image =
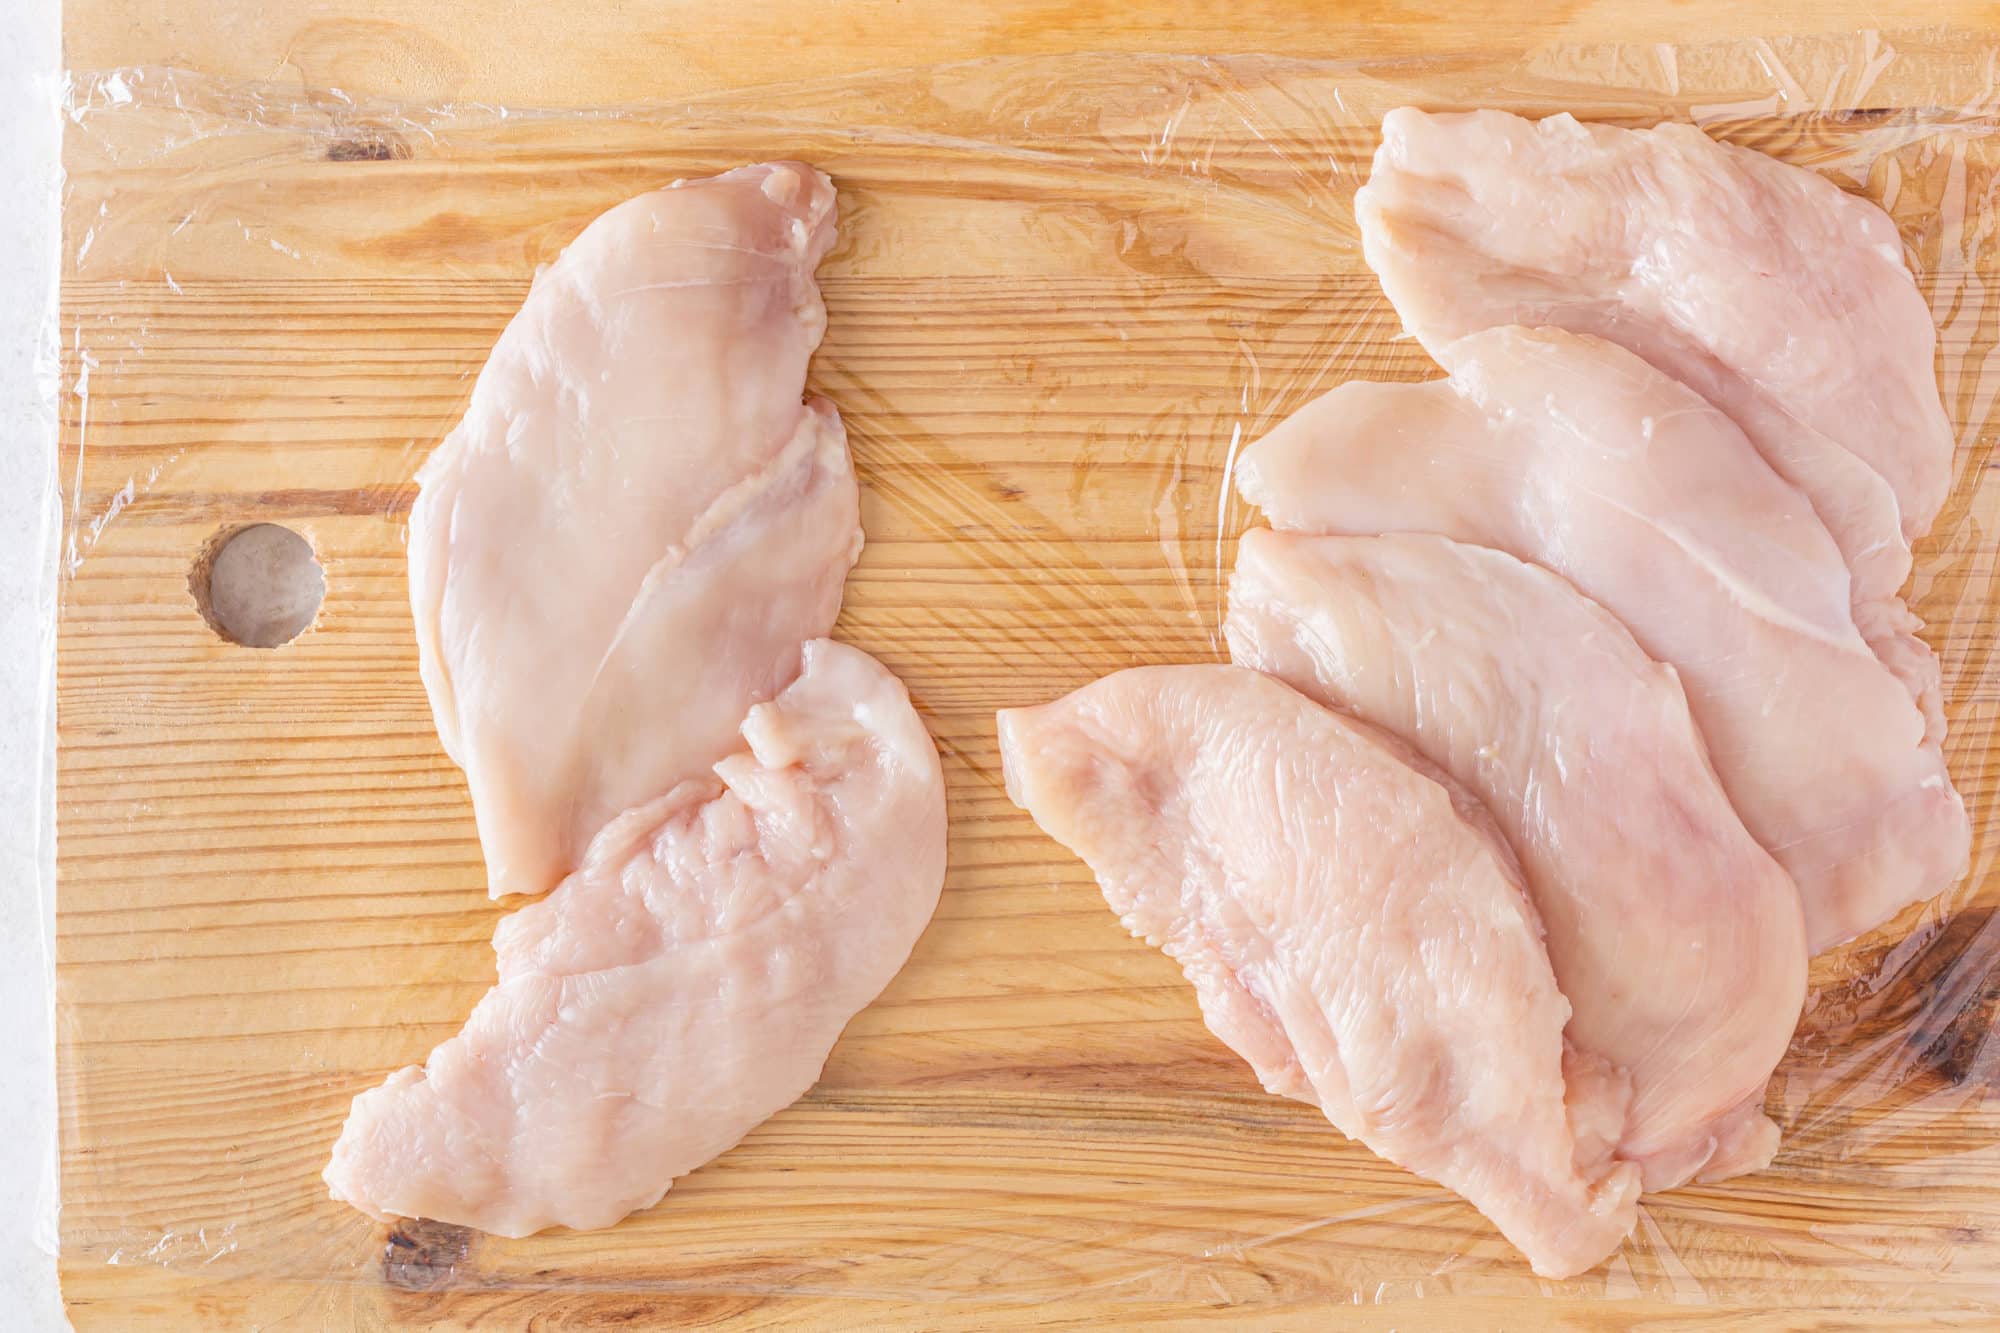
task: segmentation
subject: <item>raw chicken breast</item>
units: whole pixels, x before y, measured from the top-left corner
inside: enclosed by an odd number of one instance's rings
[[[1422,384],[1347,383],[1309,405],[1243,454],[1236,471],[1239,490],[1281,529],[1343,535],[1422,531],[1500,549],[1553,570],[1623,621],[1646,654],[1677,667],[1717,773],[1743,822],[1797,882],[1815,952],[1871,928],[1964,873],[1970,824],[1916,704],[1857,634],[1848,611],[1846,566],[1809,504],[1765,464],[1726,415],[1625,350],[1592,337],[1503,326],[1467,336],[1439,350],[1452,379]]]
[[[458,1036],[356,1100],[325,1176],[334,1196],[376,1216],[419,1215],[517,1237],[554,1225],[601,1228],[642,1207],[811,1087],[843,1027],[898,971],[937,903],[944,869],[945,803],[937,753],[899,683],[867,655],[823,640],[860,544],[856,482],[833,408],[800,400],[806,364],[825,323],[811,271],[832,240],[833,189],[809,167],[776,163],[642,196],[599,217],[538,281],[480,377],[465,421],[425,465],[411,533],[411,575],[426,682],[445,744],[467,771],[495,895],[556,890],[498,926],[499,979]]]
[[[1910,572],[1909,544],[1928,530],[1950,486],[1954,444],[1933,376],[1935,329],[1906,267],[1895,226],[1879,208],[1810,173],[1673,123],[1638,132],[1578,122],[1566,114],[1534,122],[1496,111],[1432,116],[1406,107],[1388,114],[1370,180],[1355,199],[1366,256],[1406,326],[1434,355],[1465,333],[1498,325],[1554,325],[1615,340],[1705,396],[1736,420],[1774,469],[1806,494],[1853,570],[1854,619],[1866,638],[1924,706],[1934,739],[1943,731],[1937,664],[1897,594]]]
[[[334,1195],[375,1216],[420,1215],[516,1237],[555,1225],[600,1228],[657,1201],[676,1178],[714,1157],[812,1086],[843,1026],[894,977],[935,909],[946,859],[944,790],[937,752],[898,681],[866,654],[825,640],[804,645],[802,674],[772,702],[752,708],[740,731],[748,747],[600,832],[579,869],[549,895],[504,920],[495,935],[501,975],[459,1035],[356,1101],[325,1175]]]
[[[801,403],[807,363],[826,325],[812,270],[834,240],[834,191],[824,175],[797,163],[755,166],[641,195],[602,214],[541,274],[477,380],[465,419],[423,465],[409,532],[410,577],[424,679],[445,748],[466,771],[493,896],[543,893],[577,864],[586,843],[613,817],[705,772],[727,750],[749,705],[770,697],[797,673],[799,643],[829,631],[861,540],[857,492],[838,417],[826,402]]]
[[[1765,1085],[1802,1011],[1807,955],[1798,891],[1742,827],[1709,766],[1674,672],[1644,656],[1620,622],[1552,574],[1502,553],[1429,536],[1306,537],[1257,529],[1242,539],[1225,628],[1233,657],[1398,736],[1485,802],[1517,853],[1544,926],[1556,981],[1574,1011],[1566,1032],[1576,1050],[1630,1076],[1633,1100],[1616,1153],[1641,1165],[1647,1190],[1761,1169],[1776,1149],[1777,1127],[1761,1113]]]
[[[1515,860],[1482,808],[1432,772],[1412,766],[1403,747],[1259,674],[1221,665],[1122,670],[1047,706],[1003,711],[998,720],[1008,793],[1049,833],[1085,859],[1127,930],[1161,947],[1185,970],[1213,1032],[1250,1062],[1267,1090],[1316,1102],[1336,1126],[1390,1160],[1457,1190],[1489,1217],[1543,1276],[1568,1277],[1602,1261],[1634,1225],[1638,1182],[1632,1165],[1610,1160],[1600,1127],[1623,1123],[1626,1088],[1596,1071],[1574,1081],[1565,1104],[1563,1025],[1567,1018]]]

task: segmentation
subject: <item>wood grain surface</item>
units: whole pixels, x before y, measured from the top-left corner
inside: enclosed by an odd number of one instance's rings
[[[59,1021],[65,1295],[78,1328],[812,1327],[1716,1328],[1752,1312],[1773,1329],[1991,1326],[2000,1293],[2000,1048],[1988,1050],[2000,982],[1994,830],[2000,690],[1992,608],[2000,564],[1995,355],[1991,38],[1954,34],[1658,48],[1747,30],[1738,6],[1492,5],[1461,21],[1390,2],[1314,16],[1255,3],[1172,30],[1142,6],[583,4],[476,17],[462,4],[346,0],[278,21],[237,4],[72,2],[65,18],[73,91],[63,292],[65,573],[59,641]],[[1566,1284],[1537,1281],[1468,1207],[1344,1141],[1314,1112],[1270,1097],[1207,1033],[1173,965],[1123,934],[1081,867],[1005,801],[990,716],[1136,662],[1210,659],[1233,537],[1254,518],[1227,493],[1232,450],[1340,378],[1429,376],[1360,261],[1347,208],[1385,109],[1404,101],[1578,111],[1632,123],[1698,113],[1716,133],[1822,170],[1892,208],[1942,329],[1941,375],[1961,439],[1957,485],[1911,589],[1947,667],[1953,764],[1978,829],[1972,881],[1816,967],[1814,999],[1770,1099],[1788,1142],[1770,1173],[1649,1199],[1639,1233],[1608,1268]],[[492,977],[492,925],[462,779],[440,751],[417,677],[402,534],[416,461],[445,433],[534,270],[601,209],[662,181],[783,154],[816,161],[841,185],[844,239],[821,271],[831,321],[811,385],[841,406],[863,483],[867,543],[837,632],[901,674],[946,756],[953,864],[939,915],[889,993],[852,1023],[815,1091],[644,1213],[607,1232],[503,1241],[424,1223],[385,1229],[326,1199],[318,1174],[351,1097],[453,1032]],[[197,614],[187,576],[216,531],[265,520],[308,536],[328,582],[318,625],[275,652],[224,643]],[[1205,62],[1129,52],[1269,49],[1288,58]],[[1624,34],[1639,44],[1578,51],[1543,44]],[[1983,23],[1982,5],[1920,14]]]

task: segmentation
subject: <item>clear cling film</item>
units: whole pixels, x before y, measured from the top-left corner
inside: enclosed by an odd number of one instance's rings
[[[1979,1311],[2000,1305],[2000,922],[1994,827],[2000,688],[1994,609],[2000,572],[2000,308],[1987,301],[2000,199],[2000,47],[1944,31],[1342,63],[1265,56],[1008,58],[585,111],[378,102],[329,90],[219,84],[170,69],[72,70],[67,88],[59,462],[57,1004],[64,1272],[201,1283],[223,1318],[383,1322],[524,1317],[538,1299],[727,1313],[775,1296],[840,1301],[1094,1301],[1109,1314],[1159,1301],[1257,1308],[1556,1295],[1642,1304]],[[1609,1264],[1563,1284],[1537,1279],[1469,1205],[1347,1143],[1313,1109],[1272,1098],[1206,1030],[1174,965],[1122,932],[1085,870],[1005,799],[992,718],[1132,664],[1228,660],[1220,625],[1237,536],[1260,520],[1231,485],[1239,452],[1312,397],[1348,379],[1423,380],[1441,373],[1401,327],[1362,258],[1352,207],[1388,110],[1407,104],[1647,125],[1670,118],[1818,172],[1888,211],[1939,332],[1937,375],[1958,442],[1952,491],[1906,591],[1944,665],[1949,763],[1975,825],[1967,880],[1814,964],[1805,1013],[1766,1102],[1785,1139],[1769,1172],[1647,1198],[1636,1232]],[[618,1228],[507,1241],[424,1223],[385,1228],[327,1199],[319,1174],[352,1097],[450,1034],[491,980],[493,923],[462,779],[439,748],[417,672],[402,553],[417,464],[459,418],[479,367],[536,273],[596,214],[645,188],[775,157],[811,161],[840,189],[840,240],[819,271],[829,322],[807,388],[839,405],[860,477],[866,543],[836,632],[899,675],[941,746],[951,802],[951,866],[941,908],[903,975],[847,1029],[815,1091]],[[269,523],[301,537],[314,580],[263,649],[206,590],[238,532]]]

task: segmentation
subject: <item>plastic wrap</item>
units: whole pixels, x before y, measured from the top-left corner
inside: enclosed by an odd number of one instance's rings
[[[2000,1054],[1988,1040],[2000,978],[1991,763],[2000,688],[1992,607],[2000,563],[1993,236],[2000,50],[1943,32],[1341,64],[1266,57],[1005,59],[585,112],[375,103],[345,90],[221,86],[165,69],[76,72],[69,103],[64,322],[61,1035],[65,1269],[73,1291],[106,1264],[197,1276],[219,1309],[444,1318],[560,1300],[723,1314],[766,1298],[1274,1305],[1527,1295],[1740,1306],[1973,1309],[2000,1302]],[[1234,537],[1256,519],[1229,486],[1238,449],[1342,379],[1434,376],[1362,265],[1351,208],[1386,110],[1407,103],[1646,123],[1673,117],[1827,175],[1890,210],[1941,333],[1938,371],[1959,441],[1955,487],[1909,589],[1945,667],[1952,767],[1976,823],[1971,878],[1880,932],[1816,961],[1806,1014],[1769,1095],[1786,1143],[1768,1173],[1649,1198],[1636,1234],[1608,1265],[1567,1284],[1538,1281],[1468,1206],[1347,1144],[1311,1110],[1271,1098],[1206,1034],[1172,965],[1121,934],[1084,871],[1003,799],[990,717],[1134,663],[1214,660]],[[401,593],[400,533],[417,460],[452,426],[483,356],[534,272],[596,212],[645,187],[780,155],[813,161],[841,187],[842,242],[820,271],[831,319],[811,384],[842,409],[862,479],[868,543],[838,632],[900,673],[941,743],[952,789],[952,870],[941,911],[903,977],[844,1037],[818,1090],[644,1214],[604,1233],[499,1241],[444,1227],[382,1228],[326,1200],[317,1175],[351,1096],[452,1031],[491,977],[490,926],[464,794],[429,730]],[[327,570],[318,625],[273,654],[219,643],[186,598],[185,571],[214,532],[257,519],[292,525]]]

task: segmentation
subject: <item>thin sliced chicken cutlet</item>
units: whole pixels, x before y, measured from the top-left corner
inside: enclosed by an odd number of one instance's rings
[[[1555,980],[1574,1011],[1565,1033],[1576,1050],[1631,1078],[1632,1103],[1615,1152],[1641,1166],[1647,1190],[1762,1169],[1776,1149],[1777,1127],[1762,1112],[1763,1091],[1803,1009],[1807,953],[1798,890],[1742,826],[1709,765],[1674,671],[1646,657],[1619,622],[1554,575],[1502,553],[1427,536],[1307,537],[1256,529],[1242,539],[1225,629],[1233,658],[1397,736],[1480,798],[1514,847],[1543,924]]]
[[[548,896],[504,920],[495,935],[501,975],[458,1035],[356,1101],[324,1175],[334,1196],[378,1217],[422,1216],[518,1237],[549,1227],[602,1228],[661,1199],[675,1179],[715,1157],[813,1086],[841,1029],[894,978],[937,905],[945,863],[945,797],[937,752],[899,682],[868,655],[828,640],[805,644],[799,679],[742,722],[744,749],[600,832],[579,869]]]
[[[422,671],[444,747],[466,771],[493,896],[544,893],[576,865],[587,842],[613,817],[697,776],[730,748],[743,714],[796,675],[799,644],[832,629],[846,573],[861,550],[858,493],[838,416],[825,401],[801,402],[807,363],[826,326],[813,270],[834,239],[835,191],[822,174],[795,162],[755,166],[641,195],[602,214],[540,275],[479,376],[464,420],[420,468],[408,552]]]
[[[458,1035],[356,1100],[325,1175],[334,1196],[380,1218],[409,1213],[518,1236],[551,1226],[604,1227],[643,1206],[812,1086],[842,1028],[900,969],[938,901],[945,859],[945,798],[936,751],[900,684],[869,656],[815,637],[831,625],[860,542],[856,482],[832,407],[800,401],[806,361],[824,326],[811,268],[832,241],[832,186],[799,164],[773,164],[641,196],[606,213],[540,278],[482,374],[465,422],[426,464],[410,550],[426,682],[447,748],[466,767],[495,894],[555,890],[498,927],[499,979]]]
[[[1887,214],[1816,175],[1674,123],[1637,131],[1581,123],[1564,114],[1533,122],[1498,111],[1431,115],[1407,108],[1388,114],[1369,182],[1355,198],[1366,257],[1405,324],[1435,356],[1468,332],[1501,325],[1553,325],[1617,342],[1698,392],[1733,418],[1776,471],[1806,494],[1851,568],[1854,623],[1919,702],[1935,741],[1944,731],[1938,665],[1899,594],[1911,571],[1910,544],[1929,530],[1950,486],[1955,445],[1934,377],[1935,330]]]
[[[1282,530],[1355,536],[1420,531],[1499,549],[1554,571],[1624,622],[1646,654],[1676,667],[1718,775],[1744,824],[1797,882],[1814,951],[1845,941],[1943,889],[1966,869],[1970,823],[1919,710],[1899,681],[1869,650],[1850,620],[1847,567],[1806,499],[1771,470],[1725,414],[1617,345],[1583,335],[1502,327],[1471,334],[1440,350],[1451,379],[1420,384],[1347,383],[1310,404],[1244,453],[1236,472],[1239,490]]]
[[[1387,737],[1319,706],[1265,675],[1226,666],[1168,666],[1119,671],[1046,706],[1000,712],[998,721],[1008,792],[1047,832],[1083,857],[1128,931],[1164,949],[1186,972],[1211,1030],[1249,1062],[1268,1090],[1316,1103],[1340,1130],[1392,1161],[1456,1190],[1488,1216],[1543,1276],[1568,1277],[1605,1259],[1635,1223],[1637,1171],[1610,1158],[1599,1128],[1622,1123],[1627,1089],[1595,1068],[1582,1071],[1564,1092],[1567,1018],[1515,860],[1483,809]]]

